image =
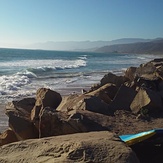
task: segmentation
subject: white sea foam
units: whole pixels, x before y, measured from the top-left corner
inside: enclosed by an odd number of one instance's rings
[[[30,83],[31,81],[27,76],[23,75],[13,74],[15,75],[5,76],[7,75],[0,76],[0,94],[2,95],[9,94],[13,94],[13,92],[20,90],[21,87]]]
[[[0,66],[5,67],[21,67],[36,68],[44,70],[49,69],[55,69],[59,68],[63,69],[70,68],[75,68],[79,67],[86,66],[86,61],[81,59],[75,60],[49,60],[45,59],[47,60],[24,60],[14,61],[2,62]]]
[[[86,60],[87,59],[87,55],[83,55],[77,58],[80,58],[78,59]]]
[[[15,75],[24,76],[25,76],[29,78],[37,78],[37,75],[34,73],[27,70],[24,71],[15,73],[17,74]]]

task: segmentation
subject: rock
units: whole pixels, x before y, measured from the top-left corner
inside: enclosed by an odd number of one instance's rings
[[[119,89],[115,97],[112,102],[109,106],[109,109],[111,109],[115,111],[116,110],[129,110],[130,112],[130,106],[133,100],[136,95],[137,92],[133,89],[124,85],[122,85]]]
[[[101,80],[101,82],[100,80],[101,86],[102,86],[108,83],[110,83],[114,84],[118,87],[119,87],[127,81],[129,80],[129,79],[123,76],[116,76],[115,74],[109,73],[105,75],[104,76]]]
[[[18,141],[18,140],[14,132],[9,128],[10,129],[8,129],[0,135],[0,146],[11,143]]]
[[[152,90],[148,89],[140,89],[139,92],[138,92],[130,106],[133,113],[137,114],[140,113],[147,112],[144,114],[154,114],[152,113],[158,114],[160,110],[161,112],[163,109],[161,97],[158,93]]]
[[[38,138],[38,131],[35,127],[34,124],[27,119],[24,118],[13,114],[11,112],[9,115],[9,127],[12,129],[16,136],[18,140],[23,140],[33,138]]]
[[[94,91],[99,88],[101,87],[99,83],[92,85],[90,89],[90,93],[92,91]]]
[[[163,66],[163,59],[161,58],[157,58],[153,60],[152,60],[149,62],[147,62],[153,64],[156,68],[156,69]]]
[[[30,119],[31,110],[32,110],[34,106],[36,101],[35,98],[25,98],[23,99],[18,101],[14,101],[10,102],[7,104],[5,110],[6,108],[6,113],[7,115],[12,114],[22,117],[27,118],[25,119]]]
[[[6,113],[9,118],[9,126],[15,134],[17,138],[17,140],[23,140],[31,138],[38,138],[38,131],[35,127],[34,125],[30,120],[30,114],[32,109],[34,105],[36,100],[33,98],[25,98],[19,101],[14,101],[7,104],[6,109]]]
[[[156,91],[160,90],[159,89],[158,86],[161,81],[159,78],[155,78],[151,77],[151,79],[149,75],[148,78],[145,74],[144,77],[141,77],[137,78],[135,85],[141,88],[150,89]]]
[[[65,112],[69,112],[67,111],[72,110],[73,105],[74,105],[84,97],[84,95],[80,95],[74,94],[73,95],[65,96],[63,97],[61,102],[59,106],[58,106],[56,110],[58,111]]]
[[[61,112],[53,111],[53,110],[49,108],[45,108],[41,110],[39,117],[40,121],[39,122],[39,137],[45,137],[61,135],[70,134],[79,132],[83,132],[77,126],[79,126],[79,124],[73,124],[74,126],[77,125],[76,127],[76,128],[69,124],[68,121],[68,117],[65,113]]]
[[[59,106],[58,105],[57,111],[66,112],[68,112],[72,110],[88,110],[94,112],[108,115],[112,115],[113,114],[111,108],[109,111],[108,106],[108,104],[103,101],[98,97],[89,95],[89,92],[88,94],[76,95],[72,95],[64,99]]]
[[[80,110],[76,111],[71,111],[67,114],[70,115],[68,119],[68,123],[71,123],[69,124],[78,130],[79,133],[79,128],[81,133],[81,131],[84,132],[97,131],[101,131],[108,130],[108,126],[105,124],[107,124],[106,121],[108,120],[108,116],[102,114],[96,113],[90,111],[84,110]],[[80,123],[80,127],[79,125]]]
[[[130,147],[126,146],[117,136],[109,132],[103,131],[99,132],[94,132],[75,134],[66,135],[62,136],[58,136],[47,138],[29,140],[21,142],[11,143],[13,144],[3,146],[0,150],[0,162],[20,162],[24,163],[29,162],[67,162],[69,163],[80,162],[109,163],[139,163],[139,161],[135,154]]]
[[[94,96],[98,97],[106,103],[107,103],[109,104],[115,96],[115,95],[117,92],[118,88],[113,84],[107,83],[109,84],[104,84],[106,85],[102,86],[96,90],[91,92],[87,93],[87,95]]]
[[[161,58],[159,59],[155,59],[149,62],[148,62],[145,64],[140,65],[136,70],[136,76],[138,77],[142,77],[148,80],[154,80],[158,78],[162,80],[163,80],[163,59]]]
[[[136,70],[136,76],[141,77],[145,74],[148,75],[146,74],[150,75],[148,74],[155,76],[156,67],[150,62],[147,63],[143,65],[143,64],[139,66]]]
[[[107,117],[103,116],[101,119],[102,115],[95,113],[83,110],[73,111],[71,111],[67,114],[63,112],[54,111],[50,108],[46,108],[42,110],[41,109],[39,120],[40,118],[39,125],[39,137],[46,137],[53,136],[70,134],[82,132],[98,131],[103,130],[107,130],[107,128],[101,124]]]
[[[125,71],[125,75],[123,75],[131,81],[133,81],[135,77],[135,74],[137,67],[131,67],[127,68],[127,70]]]
[[[103,114],[107,115],[111,115],[112,114],[112,110],[110,109],[109,111],[108,106],[108,105],[99,98],[95,96],[90,96],[86,95],[82,100],[80,100],[78,104],[74,105],[73,109],[76,110],[86,110],[94,112]]]
[[[31,112],[31,120],[33,121],[37,121],[38,119],[39,114],[40,110],[46,107],[50,107],[54,109],[55,110],[59,105],[62,100],[62,98],[60,94],[52,90],[44,88],[40,88],[40,90],[39,88],[36,94],[36,102],[34,107]]]
[[[162,81],[163,79],[163,65],[161,65],[161,66],[157,68],[156,72],[156,76],[160,78]]]

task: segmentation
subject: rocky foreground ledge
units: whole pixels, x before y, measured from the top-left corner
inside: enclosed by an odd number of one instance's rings
[[[9,118],[9,129],[0,135],[0,162],[47,162],[104,162],[139,162],[139,161],[132,149],[126,146],[117,136],[123,134],[130,134],[153,129],[156,128],[163,128],[163,59],[156,59],[136,67],[131,67],[127,69],[123,76],[117,76],[111,73],[106,74],[101,80],[99,84],[94,85],[88,92],[83,91],[83,94],[75,94],[63,97],[59,93],[49,89],[41,88],[36,92],[36,98],[27,98],[9,103],[6,107],[6,113]],[[30,154],[34,152],[36,154]]]

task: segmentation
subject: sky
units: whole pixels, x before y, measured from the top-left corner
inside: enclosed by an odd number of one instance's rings
[[[17,46],[42,42],[52,41],[56,42],[61,41],[87,41],[85,40],[96,41],[101,40],[108,41],[123,38],[144,38],[151,39],[159,37],[163,37],[163,0],[0,0],[0,47],[5,46],[3,47]]]

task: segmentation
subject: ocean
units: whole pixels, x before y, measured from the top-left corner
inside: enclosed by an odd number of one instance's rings
[[[160,58],[160,56],[153,55],[119,54],[108,54],[89,52],[80,52],[58,51],[36,50],[10,49],[5,49],[1,48],[0,51],[0,104],[4,104],[10,101],[30,96],[34,96],[38,88],[44,87],[49,88],[58,92],[62,95],[70,94],[75,92],[80,93],[82,88],[88,89],[94,84],[99,83],[101,78],[108,72],[112,72],[118,75],[123,73],[127,67],[134,66],[138,66],[141,64],[151,60],[155,58]],[[3,110],[0,115],[0,128],[6,124],[6,118],[3,116],[4,112]]]

